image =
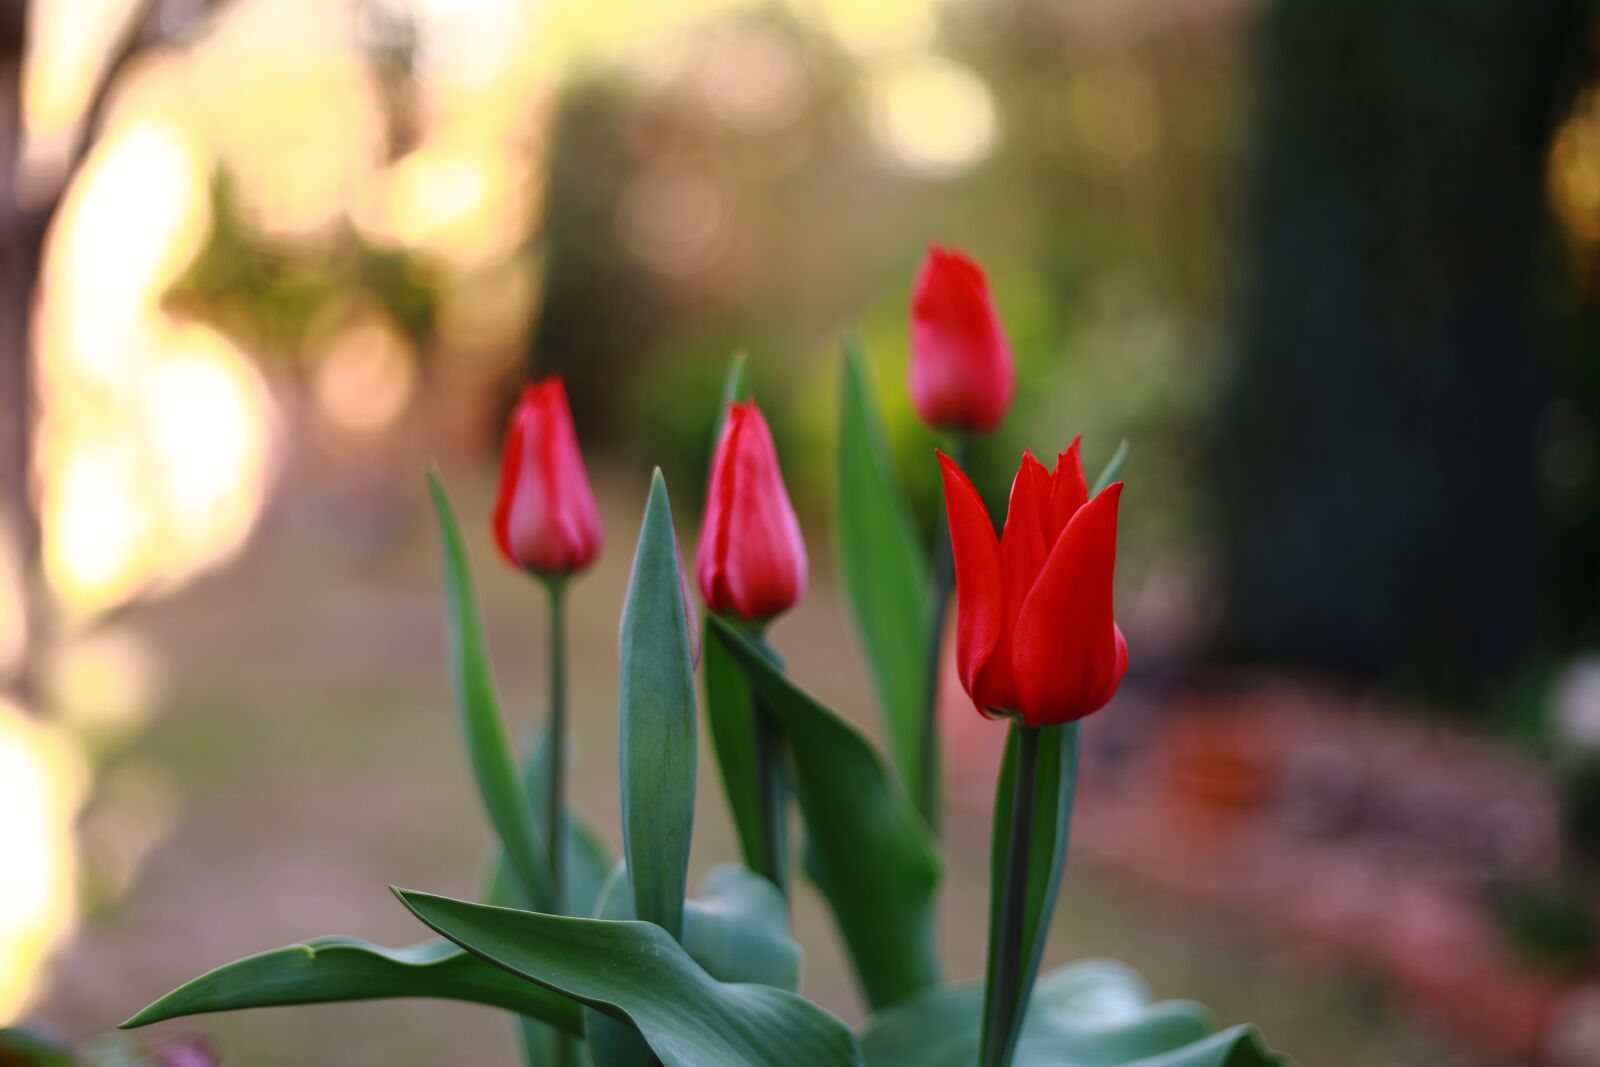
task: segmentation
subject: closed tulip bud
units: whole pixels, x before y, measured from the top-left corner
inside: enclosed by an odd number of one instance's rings
[[[1112,590],[1121,482],[1113,484],[1089,501],[1076,441],[1059,458],[1053,475],[1027,452],[1012,487],[1004,529],[998,541],[983,502],[964,473],[948,458],[940,454],[957,581],[957,661],[962,684],[981,712],[1017,714],[1031,727],[1077,720],[1105,706],[1116,692],[1127,666],[1127,645],[1113,618]]]
[[[1004,419],[1013,396],[1015,380],[1014,361],[991,300],[987,282],[980,267],[959,251],[930,247],[914,286],[911,310],[911,346],[908,374],[912,404],[922,421],[935,430],[978,433],[992,432]]]
[[[510,421],[505,442],[499,489],[493,520],[495,540],[505,558],[514,566],[544,577],[559,577],[583,570],[597,557],[603,537],[600,515],[580,452],[563,383],[557,376],[526,386]]]
[[[807,557],[797,517],[784,484],[771,431],[754,401],[731,404],[714,456],[696,558],[696,574],[701,593],[712,612],[750,621],[768,620],[797,603],[806,591]]]

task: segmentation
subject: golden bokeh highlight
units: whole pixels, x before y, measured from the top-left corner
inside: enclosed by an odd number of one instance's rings
[[[928,177],[950,177],[967,170],[987,156],[998,138],[998,118],[992,95],[980,76],[965,66],[929,53],[890,60],[877,65],[868,75],[867,99],[873,133],[887,156],[905,170]]]
[[[0,1025],[19,1019],[27,1007],[35,974],[53,947],[72,930],[76,917],[78,868],[72,828],[86,791],[87,774],[80,756],[59,734],[13,704],[0,702],[0,856],[5,857],[5,876],[0,878]]]
[[[366,313],[340,331],[316,364],[314,390],[317,403],[324,415],[342,430],[358,433],[369,433],[385,429],[400,417],[410,400],[416,383],[416,367],[410,344],[393,324],[375,313]]]

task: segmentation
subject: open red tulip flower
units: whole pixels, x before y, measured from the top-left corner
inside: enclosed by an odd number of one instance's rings
[[[544,577],[559,577],[581,571],[594,561],[602,544],[603,532],[597,504],[583,463],[562,379],[554,376],[526,387],[510,420],[505,443],[498,495],[493,517],[494,538],[504,557],[514,566]]]
[[[909,390],[915,411],[926,424],[939,431],[990,433],[1004,420],[1014,392],[1015,373],[1013,356],[994,309],[983,271],[976,263],[958,251],[930,247],[914,286],[911,311]]]
[[[1127,668],[1127,645],[1113,618],[1112,591],[1121,482],[1111,485],[1090,501],[1076,438],[1051,472],[1026,452],[1012,486],[1004,529],[998,541],[985,506],[969,479],[949,458],[940,453],[957,582],[957,659],[962,685],[984,714],[1017,714],[1029,727],[1077,721],[1110,702]]]
[[[696,577],[710,611],[752,622],[769,619],[793,606],[804,594],[807,581],[807,556],[798,521],[783,480],[772,435],[763,416],[753,401],[731,404],[714,456],[697,552]]]

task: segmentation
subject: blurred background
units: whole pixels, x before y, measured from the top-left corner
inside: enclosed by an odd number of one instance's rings
[[[0,0],[0,1022],[37,1021],[118,1061],[133,1051],[104,1034],[172,985],[239,955],[335,931],[399,945],[417,934],[384,885],[473,894],[490,852],[449,703],[438,573],[419,472],[436,458],[468,521],[506,705],[520,731],[543,693],[542,597],[492,556],[487,519],[501,422],[526,376],[564,374],[609,529],[608,551],[573,596],[579,802],[615,841],[615,622],[650,466],[663,465],[690,545],[722,368],[745,348],[809,536],[813,589],[774,634],[799,679],[873,731],[877,724],[834,576],[830,509],[840,334],[864,338],[897,459],[926,533],[938,506],[932,446],[903,395],[908,293],[926,244],[954,243],[985,264],[1018,358],[1021,389],[1008,426],[978,450],[979,483],[998,505],[1023,446],[1048,454],[1082,432],[1091,469],[1131,440],[1118,598],[1135,672],[1113,710],[1090,721],[1084,794],[1051,959],[1114,953],[1143,970],[1158,994],[1206,1000],[1226,1022],[1253,1020],[1303,1064],[1600,1064],[1600,40],[1591,0],[703,0],[664,6],[628,0]],[[512,1064],[512,1031],[493,1013],[463,1005],[392,1003],[237,1014],[166,1024],[130,1048],[209,1049],[225,1064]],[[951,857],[940,921],[953,974],[981,972],[989,793],[1001,736],[948,687]],[[808,889],[797,904],[809,994],[852,1020],[862,1013],[825,913]],[[695,869],[737,854],[710,755],[704,755]]]

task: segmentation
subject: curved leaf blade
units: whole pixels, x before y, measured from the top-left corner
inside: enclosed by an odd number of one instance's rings
[[[923,548],[913,533],[899,480],[896,476],[858,341],[847,337],[841,366],[838,459],[837,543],[843,583],[870,670],[894,763],[911,797],[921,796],[919,741],[926,700],[922,670],[929,610],[929,571]]]
[[[720,619],[711,619],[709,632],[724,646],[779,723],[790,746],[799,803],[807,829],[806,858],[808,872],[827,899],[869,1003],[877,1009],[938,982],[939,968],[933,934],[933,898],[940,876],[940,864],[927,827],[867,739],[857,729],[811,697],[778,671],[746,637]]]
[[[676,939],[681,934],[694,805],[697,709],[680,559],[664,477],[658,469],[654,472],[620,627],[619,752],[624,848],[630,870],[637,916],[662,927]]]
[[[1182,1001],[1153,1002],[1142,980],[1123,964],[1104,960],[1085,960],[1059,969],[1039,979],[1012,1067],[1287,1067],[1287,1060],[1268,1051],[1252,1028],[1240,1026],[1217,1032],[1209,1012],[1199,1005]],[[868,1067],[969,1067],[978,1057],[983,991],[977,983],[929,990],[869,1020],[862,1033],[863,1053]]]
[[[166,994],[122,1024],[123,1028],[134,1028],[177,1017],[252,1008],[413,997],[467,1001],[516,1012],[574,1034],[581,1033],[580,1006],[569,998],[510,974],[445,941],[431,941],[399,949],[387,949],[353,938],[325,937],[247,957],[211,971]]]
[[[787,1067],[800,1062],[812,1067],[862,1067],[856,1037],[838,1019],[795,994],[765,985],[720,983],[709,975],[661,928],[651,923],[580,919],[501,909],[401,890],[399,896],[420,920],[464,947],[513,972],[634,1024],[666,1067]]]
[[[545,849],[508,744],[501,716],[480,614],[460,525],[436,470],[428,472],[428,484],[442,542],[447,597],[450,655],[458,708],[472,766],[483,802],[510,864],[528,897],[536,906],[549,907],[557,898],[544,857]]]
[[[1129,449],[1128,441],[1123,439],[1115,452],[1093,484],[1090,493],[1091,497],[1097,495],[1112,483],[1120,478],[1128,457]]]

